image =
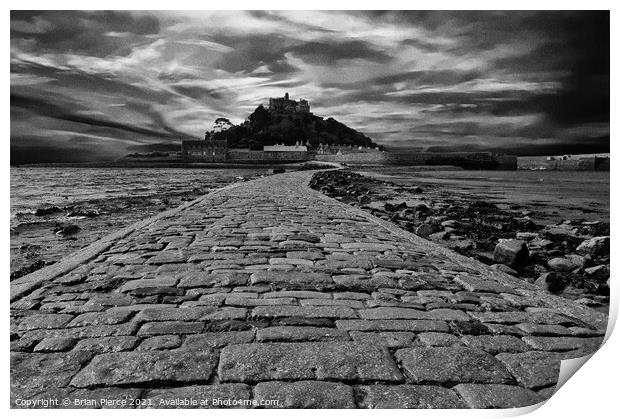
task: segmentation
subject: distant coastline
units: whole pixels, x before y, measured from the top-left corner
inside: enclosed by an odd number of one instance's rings
[[[197,168],[214,169],[232,169],[255,168],[258,166],[274,166],[286,168],[298,168],[314,164],[314,162],[279,162],[239,163],[233,162],[219,163],[197,162],[185,162],[181,160],[159,161],[137,160],[119,160],[117,161],[89,162],[68,162],[46,163],[31,163],[27,164],[11,165],[11,167],[22,167],[26,168],[47,167],[54,167],[65,168],[69,167],[82,168],[182,168],[188,168],[193,169]],[[327,167],[331,165],[325,163],[320,165]],[[320,163],[316,162],[317,166]]]
[[[316,155],[313,159],[301,161],[271,160],[241,161],[229,160],[221,162],[189,161],[185,160],[180,157],[156,158],[132,158],[109,161],[32,163],[22,164],[11,164],[11,167],[22,167],[29,168],[44,167],[107,168],[173,168],[238,169],[262,167],[275,167],[295,169],[316,167],[321,168],[342,164],[353,166],[413,166],[418,167],[422,170],[444,170],[449,167],[453,170],[474,170],[479,169],[494,170],[490,167],[464,167],[459,165],[460,161],[445,159],[434,162],[426,157],[436,154],[437,156],[464,155],[473,155],[477,153],[419,153],[417,159],[402,155],[397,158],[390,158],[393,153],[375,153],[381,155],[384,159],[372,158],[358,158],[372,153],[355,153],[339,155]],[[559,171],[609,171],[610,163],[610,153],[596,153],[565,156],[516,156],[516,167],[509,165],[500,165],[495,170],[536,170]]]

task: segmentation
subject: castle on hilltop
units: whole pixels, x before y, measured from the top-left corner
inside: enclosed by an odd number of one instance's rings
[[[280,98],[269,98],[269,111],[277,113],[310,113],[310,108],[308,102],[303,99],[298,100],[300,101],[290,100],[289,98],[289,94],[285,92],[285,96]]]

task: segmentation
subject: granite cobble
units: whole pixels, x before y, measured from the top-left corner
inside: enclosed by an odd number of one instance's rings
[[[11,283],[11,400],[35,397],[149,398],[149,407],[231,407],[224,405],[179,406],[169,400],[184,398],[249,400],[239,407],[257,407],[260,400],[275,399],[278,404],[258,407],[311,408],[499,408],[533,405],[550,396],[557,380],[560,360],[596,350],[602,341],[606,316],[574,302],[557,298],[515,278],[490,269],[325,196],[307,187],[312,171],[276,175],[227,187],[94,244],[96,249],[74,254],[56,268],[50,266]]]

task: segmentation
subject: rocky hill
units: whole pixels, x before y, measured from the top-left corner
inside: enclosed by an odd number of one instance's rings
[[[307,141],[310,147],[317,147],[320,143],[372,147],[378,147],[369,137],[331,118],[324,119],[309,112],[291,113],[271,112],[260,104],[244,123],[237,125],[230,124],[225,130],[208,132],[207,135],[215,139],[228,138],[228,148],[242,148],[261,149],[265,145],[282,144],[293,145],[298,141]],[[227,125],[222,123],[223,118],[218,118],[219,125]]]

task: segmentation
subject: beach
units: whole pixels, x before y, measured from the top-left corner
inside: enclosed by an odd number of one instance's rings
[[[324,193],[452,250],[527,281],[567,298],[578,300],[606,312],[609,299],[609,172],[560,172],[432,170],[416,167],[393,167],[356,167],[349,171],[324,173],[313,179],[312,187]],[[498,245],[503,241],[516,248],[504,251],[519,255],[520,261],[502,258],[503,247]],[[589,240],[600,243],[601,248],[591,252],[584,251],[582,244]]]
[[[474,171],[434,168],[383,166],[353,168],[354,176],[343,181],[342,176],[318,182],[315,187],[328,195],[360,207],[405,229],[488,265],[495,265],[494,251],[499,240],[525,238],[529,254],[528,263],[521,266],[498,265],[507,272],[531,282],[551,273],[550,284],[541,284],[574,299],[585,298],[587,303],[604,311],[608,302],[609,255],[584,258],[575,251],[583,240],[597,236],[609,236],[609,173],[603,172],[549,172],[519,171]],[[259,166],[252,168],[95,168],[91,167],[11,168],[11,281],[53,263],[100,238],[132,223],[192,200],[224,185],[270,175],[273,169]],[[571,259],[565,273],[558,273],[548,268],[549,259]],[[593,275],[585,273],[595,267]]]
[[[11,280],[54,262],[106,235],[132,223],[199,197],[210,191],[231,183],[252,179],[270,173],[270,167],[238,168],[108,168],[85,167],[11,167]]]

